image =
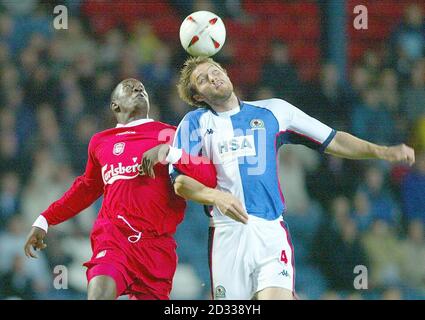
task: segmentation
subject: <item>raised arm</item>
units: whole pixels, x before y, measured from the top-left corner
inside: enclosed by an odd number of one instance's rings
[[[350,159],[379,159],[391,162],[399,162],[411,165],[415,162],[415,154],[413,149],[403,144],[392,146],[382,146],[363,140],[345,132],[338,131],[325,150],[324,152],[338,157]]]
[[[316,119],[309,116],[294,106],[282,100],[274,99],[269,108],[279,121],[280,130],[277,143],[278,145],[286,143],[295,144],[302,144],[313,149],[339,157],[350,159],[380,159],[392,162],[402,162],[411,165],[415,162],[415,157],[413,149],[403,144],[392,146],[381,146],[358,138],[348,133],[334,130]]]

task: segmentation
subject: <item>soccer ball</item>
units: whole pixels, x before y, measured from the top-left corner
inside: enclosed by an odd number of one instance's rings
[[[211,56],[220,51],[224,44],[226,36],[226,30],[222,19],[214,13],[207,11],[198,11],[191,14],[185,18],[181,25],[179,34],[181,43],[184,49],[192,56]]]

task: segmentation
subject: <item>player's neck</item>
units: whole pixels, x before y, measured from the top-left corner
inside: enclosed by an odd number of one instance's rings
[[[212,109],[216,112],[224,112],[232,110],[239,107],[239,101],[237,97],[234,92],[233,92],[231,96],[226,100],[222,102],[214,104],[215,103],[211,103],[210,105]]]
[[[125,125],[129,123],[137,120],[144,119],[148,118],[146,114],[141,115],[143,114],[131,115],[126,114],[122,115],[118,115],[117,118],[117,122],[120,124]]]

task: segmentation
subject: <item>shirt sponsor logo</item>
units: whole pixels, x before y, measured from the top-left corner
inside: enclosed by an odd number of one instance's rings
[[[102,167],[101,171],[103,180],[105,185],[108,184],[112,184],[118,180],[124,180],[133,179],[137,177],[142,171],[142,164],[137,162],[137,157],[133,157],[133,161],[136,162],[132,165],[124,166],[121,162],[116,165],[113,164],[109,165],[107,164]]]
[[[253,135],[249,135],[247,136],[242,136],[234,137],[231,139],[218,142],[218,151],[222,159],[231,157],[232,158],[240,157],[245,156],[255,156],[256,154],[254,139]]]
[[[116,143],[113,148],[113,154],[117,156],[123,153],[124,152],[125,144],[124,142],[118,142],[120,143]]]

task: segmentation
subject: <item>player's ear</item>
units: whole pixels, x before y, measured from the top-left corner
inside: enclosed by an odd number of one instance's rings
[[[120,112],[120,109],[119,105],[114,102],[111,102],[110,107],[112,111],[116,113]]]

